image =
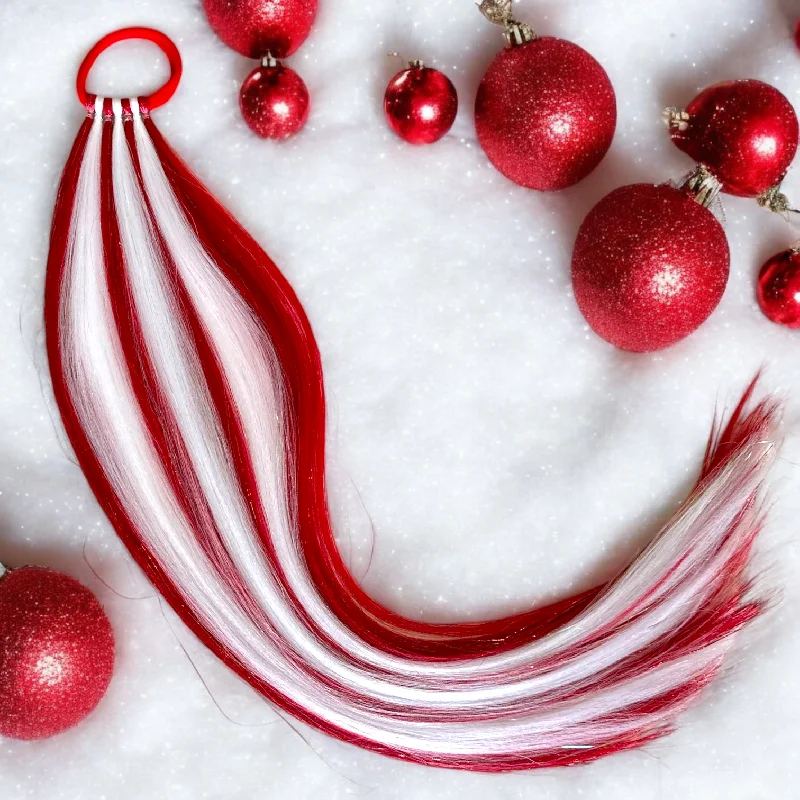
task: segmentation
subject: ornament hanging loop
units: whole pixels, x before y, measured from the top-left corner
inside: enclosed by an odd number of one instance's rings
[[[505,25],[512,19],[512,0],[483,0],[479,5],[479,9],[486,19],[494,24]]]
[[[155,29],[143,27],[130,27],[114,31],[101,38],[89,51],[79,67],[76,80],[76,90],[81,104],[91,110],[94,102],[94,95],[90,95],[86,88],[87,77],[98,57],[106,50],[118,42],[135,39],[150,41],[161,49],[168,59],[170,70],[170,76],[164,85],[149,95],[139,99],[141,109],[151,110],[163,105],[172,97],[178,86],[182,72],[182,61],[177,47],[173,41],[163,33]]]
[[[494,24],[503,25],[505,30],[504,34],[508,48],[528,43],[538,38],[529,24],[515,20],[512,14],[512,0],[482,0],[478,7],[485,18]]]

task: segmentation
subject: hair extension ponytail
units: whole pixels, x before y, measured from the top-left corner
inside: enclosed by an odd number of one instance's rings
[[[698,484],[680,510],[626,570],[609,584],[538,610],[483,623],[433,624],[408,621],[369,598],[353,579],[334,542],[325,490],[325,402],[320,357],[308,320],[294,292],[268,256],[207,191],[166,143],[150,117],[151,101],[87,98],[88,112],[64,171],[53,220],[45,309],[48,354],[56,397],[71,444],[98,500],[131,553],[175,610],[210,649],[271,701],[322,731],[379,752],[424,764],[492,771],[574,764],[643,744],[670,731],[678,715],[717,673],[737,631],[761,611],[747,576],[752,544],[763,522],[759,493],[775,452],[776,403],[751,401],[752,386],[725,426],[715,426]]]

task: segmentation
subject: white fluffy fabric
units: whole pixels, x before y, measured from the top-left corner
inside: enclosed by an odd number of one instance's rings
[[[794,670],[800,639],[793,629],[797,446],[791,437],[779,467],[785,476],[761,549],[774,567],[769,578],[786,586],[782,605],[750,635],[743,659],[687,718],[680,733],[651,747],[578,770],[495,777],[446,773],[390,762],[284,722],[202,651],[155,599],[125,600],[95,579],[80,550],[116,592],[142,598],[151,592],[129,563],[76,468],[65,460],[51,415],[40,333],[42,279],[53,187],[82,115],[71,87],[75,69],[86,48],[109,29],[139,22],[159,27],[176,39],[185,58],[186,76],[178,96],[154,117],[171,142],[272,255],[300,292],[321,342],[331,403],[333,494],[345,551],[370,592],[405,614],[428,619],[469,619],[524,607],[591,584],[615,571],[674,509],[693,480],[715,401],[731,399],[764,360],[772,364],[765,384],[789,395],[788,432],[793,432],[797,337],[766,322],[752,300],[753,276],[764,257],[794,243],[795,231],[751,202],[726,201],[734,270],[722,307],[698,335],[655,357],[619,354],[589,334],[569,294],[568,264],[572,238],[586,210],[609,189],[624,182],[673,178],[689,167],[658,123],[661,106],[685,104],[699,87],[724,78],[756,76],[776,84],[794,101],[800,88],[800,62],[783,9],[737,0],[697,9],[658,1],[635,9],[617,2],[519,3],[519,12],[540,31],[572,39],[596,54],[617,88],[621,119],[615,144],[604,164],[578,188],[548,198],[513,187],[491,169],[474,143],[469,107],[477,81],[501,39],[464,0],[430,3],[420,9],[325,2],[313,37],[291,63],[307,79],[315,106],[309,129],[291,144],[271,145],[252,138],[239,119],[235,92],[249,65],[217,42],[194,3],[129,4],[98,2],[89,21],[80,3],[9,3],[1,10],[4,141],[2,174],[5,391],[1,403],[3,519],[0,560],[60,566],[95,588],[111,614],[120,642],[119,667],[108,698],[89,722],[63,737],[41,744],[1,743],[0,790],[8,797],[247,797],[267,792],[274,796],[343,797],[368,791],[379,797],[503,796],[657,798],[789,796],[799,687]],[[383,126],[379,97],[396,64],[382,56],[387,49],[438,60],[457,83],[463,106],[453,134],[434,148],[413,150],[393,138]],[[147,45],[122,45],[102,60],[93,89],[121,94],[157,86],[162,76]],[[175,639],[184,644],[224,714],[219,712]],[[800,179],[789,178],[787,192],[800,195]]]

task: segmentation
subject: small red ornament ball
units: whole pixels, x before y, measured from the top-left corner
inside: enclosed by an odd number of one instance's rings
[[[262,138],[279,140],[288,138],[299,132],[305,125],[308,119],[310,108],[310,99],[306,85],[296,72],[289,68],[279,64],[275,66],[262,66],[253,70],[245,80],[240,91],[240,108],[245,121],[252,131]]]
[[[760,272],[757,285],[757,298],[763,313],[773,322],[794,329],[800,329],[800,252],[792,249],[780,253],[770,258],[763,266]]]
[[[704,164],[721,183],[723,191],[738,196],[755,197],[780,183],[794,159],[798,145],[798,119],[792,106],[785,96],[775,88],[758,80],[747,79],[719,83],[704,90],[686,108],[689,118],[687,128],[682,131],[673,129],[671,135],[673,142],[696,162]]]
[[[614,90],[604,69],[589,53],[571,42],[551,37],[543,37],[500,52],[489,67],[478,89],[475,110],[475,119],[478,138],[489,159],[500,172],[519,185],[543,191],[563,189],[580,181],[598,165],[611,145],[616,125],[616,104]]]
[[[390,126],[400,138],[414,145],[430,144],[439,140],[451,129],[456,117],[458,106],[457,92],[450,79],[439,70],[426,67],[418,63],[400,72],[392,78],[386,90],[384,101],[385,113]]]
[[[309,35],[317,12],[318,0],[202,0],[210,26],[224,43],[241,54],[251,58],[260,58],[268,53],[277,58],[284,58],[295,52]]]
[[[589,213],[579,229],[572,260],[572,280],[576,300],[587,322],[598,335],[622,350],[645,352],[665,348],[688,336],[702,324],[717,306],[723,294],[729,274],[729,249],[724,231],[714,215],[683,191],[668,185],[636,184],[622,187],[605,196]]]
[[[40,567],[24,567],[7,572],[0,580],[0,736],[25,740],[43,739],[65,731],[83,720],[98,704],[108,687],[114,667],[114,639],[110,624],[99,602],[91,592],[71,577]]]

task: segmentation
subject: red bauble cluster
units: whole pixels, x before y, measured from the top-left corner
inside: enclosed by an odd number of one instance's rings
[[[95,596],[78,582],[67,576],[44,568],[24,567],[6,573],[0,580],[0,736],[25,740],[42,739],[65,731],[84,719],[97,705],[108,687],[114,667],[114,637],[109,621]]]
[[[614,90],[604,69],[589,53],[573,43],[552,37],[542,37],[501,51],[490,65],[478,89],[475,110],[475,121],[478,138],[489,159],[500,172],[519,185],[543,191],[563,189],[583,179],[599,164],[611,145],[616,125],[616,104]]]
[[[420,62],[412,62],[409,67],[393,77],[385,92],[384,105],[385,113],[390,126],[403,140],[415,145],[429,144],[438,141],[450,130],[455,120],[458,108],[457,91],[448,77],[438,70],[426,67]]]
[[[579,230],[572,261],[572,277],[575,297],[586,320],[597,334],[621,349],[639,352],[658,350],[670,346],[696,330],[716,308],[723,294],[729,274],[729,249],[724,231],[714,215],[683,190],[668,185],[634,184],[612,191],[591,210]]]
[[[240,105],[243,116],[249,127],[259,136],[276,140],[289,138],[303,128],[309,116],[310,98],[305,84],[295,71],[280,64],[255,68],[245,80],[240,90]]]
[[[263,138],[274,139],[285,139],[299,132],[305,125],[309,115],[310,101],[308,90],[299,75],[276,60],[293,54],[308,37],[317,13],[317,0],[203,0],[209,23],[224,43],[245,56],[262,59],[262,66],[249,74],[240,90],[240,107],[244,120],[252,131]]]
[[[758,80],[737,80],[717,84],[702,91],[685,109],[688,119],[672,126],[672,141],[695,161],[704,164],[722,185],[723,192],[746,197],[756,197],[779,185],[795,156],[798,145],[798,120],[792,106],[783,94],[775,88]]]
[[[763,266],[759,275],[757,287],[757,298],[762,311],[771,321],[793,329],[800,329],[800,253],[796,248],[782,252],[769,259]]]
[[[795,111],[785,96],[774,87],[757,80],[748,79],[719,83],[704,90],[682,111],[666,109],[673,142],[702,166],[716,181],[721,191],[744,197],[756,197],[761,205],[782,213],[789,211],[789,204],[779,187],[797,152],[800,129]],[[792,328],[800,327],[800,258],[794,249],[775,255],[763,266],[758,280],[757,295],[762,312],[772,321]]]

